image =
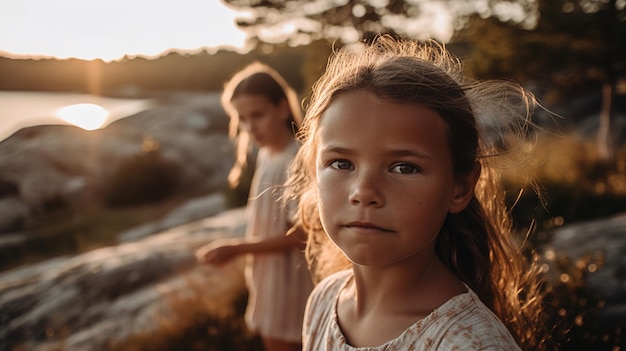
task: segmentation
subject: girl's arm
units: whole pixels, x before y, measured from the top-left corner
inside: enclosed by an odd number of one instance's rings
[[[294,249],[303,249],[305,244],[301,237],[294,232],[287,235],[284,233],[280,235],[276,235],[266,239],[255,241],[245,241],[237,245],[235,250],[240,254],[261,254]],[[303,234],[301,230],[295,230],[299,232]]]
[[[304,232],[297,227],[288,234],[276,235],[266,239],[255,241],[244,241],[233,244],[225,244],[214,243],[208,244],[202,247],[196,252],[196,256],[199,262],[211,264],[223,264],[240,255],[245,254],[264,254],[295,249],[303,250],[306,241]]]

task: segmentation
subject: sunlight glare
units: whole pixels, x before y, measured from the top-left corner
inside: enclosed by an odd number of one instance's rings
[[[170,51],[197,52],[204,50],[214,52],[221,48],[247,52],[246,33],[235,26],[235,19],[240,13],[220,1],[210,0],[187,0],[169,1],[135,0],[131,1],[121,0],[94,1],[74,0],[51,1],[45,0],[24,0],[14,1],[6,0],[0,3],[0,54],[12,57],[36,57],[77,58],[86,60],[101,59],[107,62],[121,59],[125,56],[155,58]]]
[[[108,111],[99,105],[88,103],[81,103],[67,106],[57,111],[56,115],[63,120],[71,124],[86,130],[94,130],[102,127],[109,115]]]

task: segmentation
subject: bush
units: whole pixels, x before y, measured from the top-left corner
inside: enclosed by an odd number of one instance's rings
[[[138,205],[156,202],[164,199],[171,195],[176,189],[180,181],[181,175],[181,170],[174,162],[164,159],[158,150],[141,153],[122,162],[111,178],[104,195],[104,200],[107,205],[115,207]]]

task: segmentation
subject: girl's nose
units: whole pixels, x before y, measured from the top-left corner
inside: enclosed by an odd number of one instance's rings
[[[381,183],[380,179],[370,174],[361,174],[355,177],[355,182],[350,194],[350,201],[352,205],[368,206],[381,207],[384,203],[384,197],[380,189]]]

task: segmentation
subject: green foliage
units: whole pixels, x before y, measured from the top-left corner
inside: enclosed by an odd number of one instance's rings
[[[371,0],[351,0],[318,2],[312,5],[310,0],[294,0],[290,1],[274,0],[261,1],[251,0],[224,0],[228,5],[241,10],[252,12],[253,16],[237,19],[237,25],[250,33],[252,42],[261,43],[269,43],[284,42],[293,45],[301,45],[320,40],[341,44],[349,44],[370,38],[375,35],[384,34],[407,37],[415,39],[424,39],[428,36],[437,37],[420,26],[415,24],[433,15],[433,4],[440,2],[431,2],[396,0],[377,1]],[[497,12],[497,7],[503,7],[519,9],[524,12],[531,12],[535,6],[535,0],[492,0],[488,1],[474,0],[466,0],[459,6],[459,1],[447,0],[437,9],[442,12],[448,10],[451,16],[459,16],[458,21],[472,13],[489,16]],[[446,25],[445,19],[439,19],[445,23],[436,23]],[[271,27],[271,31],[263,30]],[[441,40],[445,38],[434,38]]]
[[[367,32],[396,34],[395,28],[383,25],[383,17],[390,15],[398,15],[409,16],[419,14],[422,6],[414,2],[399,0],[388,0],[384,6],[360,0],[349,0],[310,6],[310,1],[304,0],[299,0],[287,2],[279,1],[224,0],[231,6],[244,10],[252,11],[255,15],[237,19],[237,25],[248,30],[252,35],[251,39],[259,43],[287,42],[293,45],[300,45],[315,40],[324,39],[330,41],[338,40],[342,43],[348,43],[357,41]],[[282,33],[279,28],[288,23],[292,26],[297,26],[296,30],[289,33]],[[270,33],[257,30],[261,28],[278,28]],[[349,40],[345,36],[347,32],[355,32],[357,36],[351,36]],[[292,21],[298,17],[301,21]]]
[[[472,48],[465,58],[468,70],[481,79],[492,78],[512,79],[527,84],[533,83],[543,91],[545,86],[551,87],[551,93],[548,97],[553,102],[561,102],[569,100],[572,96],[598,88],[603,82],[610,82],[614,88],[617,81],[626,75],[626,41],[622,40],[619,33],[626,33],[626,12],[624,8],[619,8],[615,1],[592,1],[542,0],[537,2],[538,20],[534,28],[526,29],[513,22],[503,22],[493,17],[483,17],[476,15],[470,17],[462,31],[457,31],[452,41],[470,43]]]
[[[105,191],[104,198],[107,205],[115,207],[120,206],[126,206],[157,202],[166,198],[174,193],[180,181],[180,167],[171,161],[164,158],[158,150],[154,150],[141,153],[122,162],[113,174],[110,180],[107,190]]]

